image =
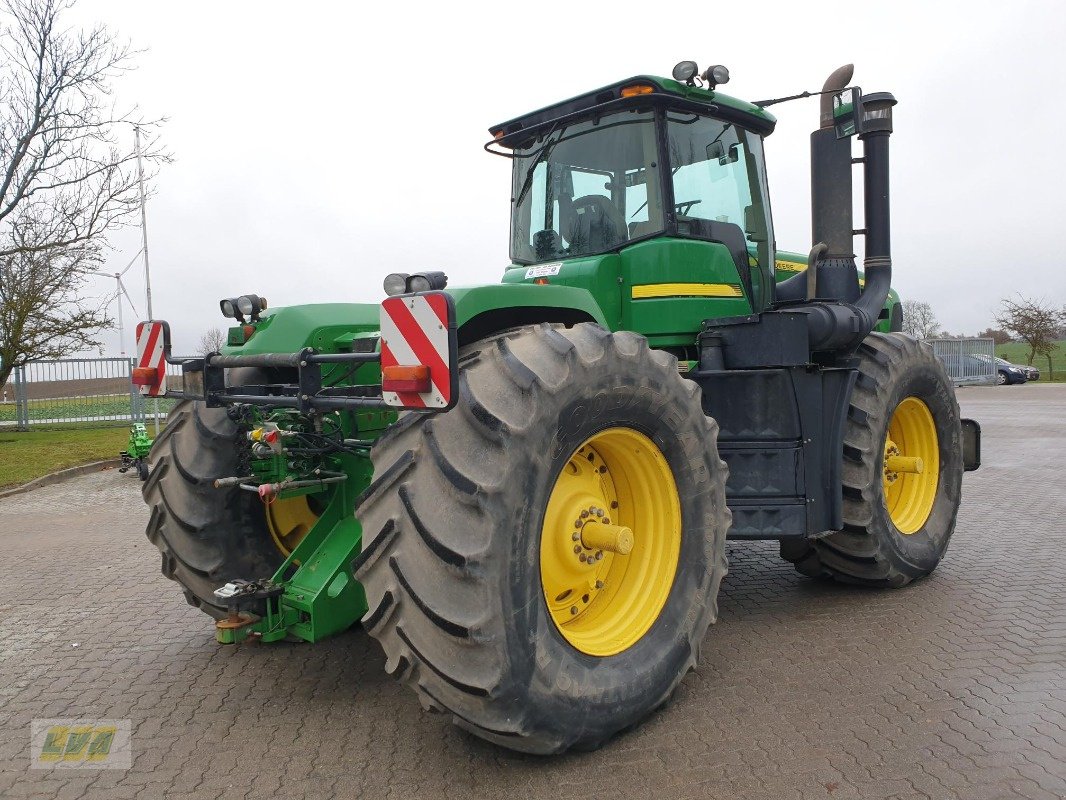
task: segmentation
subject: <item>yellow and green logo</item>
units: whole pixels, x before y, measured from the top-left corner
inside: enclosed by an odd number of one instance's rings
[[[131,720],[54,720],[34,720],[31,726],[33,768],[129,769],[131,765],[131,753],[130,746]]]

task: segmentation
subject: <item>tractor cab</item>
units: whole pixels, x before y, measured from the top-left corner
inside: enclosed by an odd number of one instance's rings
[[[619,325],[657,339],[680,337],[690,342],[703,319],[762,311],[773,301],[774,244],[763,152],[763,137],[773,131],[775,119],[758,107],[703,88],[673,80],[639,76],[494,127],[494,143],[514,162],[509,269],[504,282],[527,281],[582,286],[598,294],[603,286],[614,285]]]

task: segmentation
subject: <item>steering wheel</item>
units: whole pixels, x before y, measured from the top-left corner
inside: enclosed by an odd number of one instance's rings
[[[698,199],[696,200],[684,201],[675,204],[675,213],[682,216],[687,216],[689,210],[694,206],[702,202],[702,200]]]

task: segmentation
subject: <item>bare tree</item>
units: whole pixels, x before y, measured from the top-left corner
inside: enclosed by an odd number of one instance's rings
[[[1005,344],[1011,341],[1011,335],[1001,328],[992,328],[990,327],[977,334],[978,338],[990,338],[994,340],[995,345],[1000,345]]]
[[[916,300],[904,300],[902,304],[903,308],[903,331],[920,339],[936,338],[941,328],[929,303]]]
[[[90,242],[59,249],[38,251],[32,249],[0,257],[0,386],[4,385],[14,367],[34,358],[56,358],[72,352],[98,346],[98,332],[111,324],[104,307],[82,300],[80,290],[86,281],[86,272],[99,266],[99,250]]]
[[[131,126],[151,127],[158,122],[140,120],[136,108],[118,112],[111,99],[113,81],[132,68],[134,52],[103,27],[77,31],[63,26],[62,18],[74,0],[1,0],[0,7],[0,262],[2,269],[3,306],[0,310],[0,384],[21,361],[61,354],[95,344],[95,335],[110,322],[104,313],[77,300],[88,269],[98,268],[108,232],[129,222],[139,206],[133,147],[119,145],[120,141],[132,141]],[[167,158],[154,140],[144,150],[149,166]]]
[[[1052,357],[1059,331],[1066,322],[1066,308],[1056,309],[1046,301],[1026,298],[1019,294],[1018,300],[1004,299],[1001,304],[1002,309],[995,318],[997,325],[1025,342],[1029,348],[1027,362],[1030,366],[1037,355],[1044,355],[1048,361],[1049,378],[1052,371]]]
[[[202,335],[198,347],[199,353],[203,355],[219,352],[222,346],[226,344],[227,339],[225,334],[219,327],[212,327]]]

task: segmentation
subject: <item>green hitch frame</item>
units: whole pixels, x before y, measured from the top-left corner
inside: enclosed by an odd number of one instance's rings
[[[364,589],[351,573],[350,565],[361,549],[363,529],[353,513],[360,489],[370,483],[372,466],[368,458],[346,455],[340,459],[349,478],[331,489],[332,495],[318,520],[274,573],[270,582],[284,588],[279,595],[266,597],[264,615],[257,618],[234,609],[228,618],[216,622],[216,640],[223,644],[236,644],[252,636],[267,643],[292,637],[314,643],[351,627],[367,612]]]

